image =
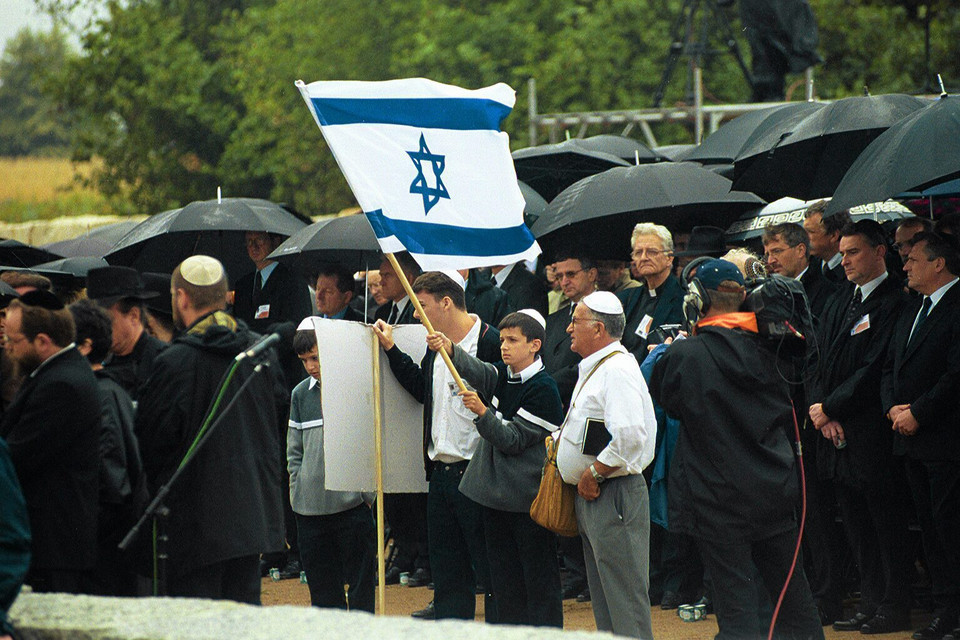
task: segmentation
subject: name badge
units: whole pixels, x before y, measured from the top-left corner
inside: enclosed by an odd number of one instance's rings
[[[255,313],[254,319],[258,320],[261,319],[265,319],[269,318],[270,312],[270,304],[263,304],[265,305],[260,305]]]
[[[644,315],[637,327],[635,334],[642,338],[646,339],[652,327],[653,318],[649,315]]]
[[[860,318],[851,330],[850,335],[853,336],[863,332],[870,328],[870,322],[869,313]]]

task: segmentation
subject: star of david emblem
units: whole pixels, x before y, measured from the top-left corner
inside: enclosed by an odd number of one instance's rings
[[[445,166],[445,156],[431,153],[427,145],[423,134],[421,133],[418,152],[406,151],[417,169],[417,175],[411,184],[410,189],[410,194],[418,194],[422,196],[425,215],[429,213],[430,209],[438,203],[441,198],[450,199],[450,195],[442,181],[441,176]],[[436,183],[436,187],[430,187],[424,172],[424,161],[431,164]]]

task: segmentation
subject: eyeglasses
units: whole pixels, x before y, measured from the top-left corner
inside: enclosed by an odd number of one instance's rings
[[[580,269],[578,270],[567,271],[561,272],[556,272],[556,276],[558,280],[568,279],[572,279],[578,274],[584,271],[584,269]]]
[[[650,248],[639,248],[641,249],[636,249],[630,254],[634,258],[640,258],[645,255],[651,259],[655,259],[663,255],[669,253],[662,250]]]
[[[588,318],[579,318],[572,316],[569,325],[575,326],[579,323],[597,323],[602,321],[594,319]]]

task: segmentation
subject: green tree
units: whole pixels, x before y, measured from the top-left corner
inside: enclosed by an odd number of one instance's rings
[[[46,33],[35,33],[26,29],[19,32],[6,46],[0,59],[0,155],[9,156],[66,154],[68,147],[68,130],[55,104],[49,97],[52,72],[63,67],[66,60],[72,55],[64,34],[57,29]]]

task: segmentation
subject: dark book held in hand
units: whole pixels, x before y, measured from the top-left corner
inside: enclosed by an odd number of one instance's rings
[[[587,418],[586,425],[581,451],[584,455],[597,456],[608,445],[612,438],[610,434],[606,428],[603,420],[592,418]]]

